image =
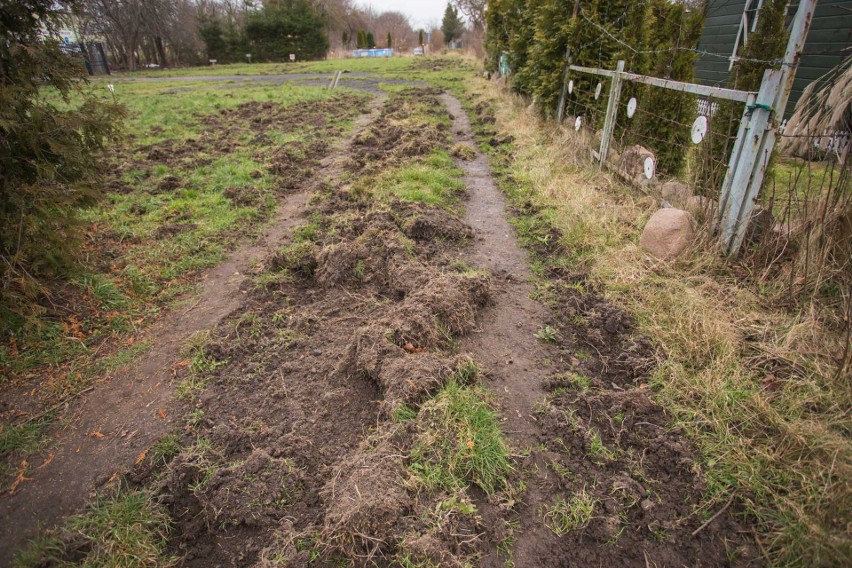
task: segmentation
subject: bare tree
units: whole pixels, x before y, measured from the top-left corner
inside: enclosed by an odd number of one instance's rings
[[[474,33],[484,31],[485,27],[485,13],[487,6],[487,0],[452,0],[452,4],[468,19]]]

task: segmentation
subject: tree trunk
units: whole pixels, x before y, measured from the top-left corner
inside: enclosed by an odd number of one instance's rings
[[[154,41],[159,60],[160,67],[164,68],[168,67],[168,65],[162,39],[159,35],[154,38]]]

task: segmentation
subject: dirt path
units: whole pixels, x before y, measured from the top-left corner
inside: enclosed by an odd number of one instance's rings
[[[0,566],[9,565],[12,554],[43,527],[54,527],[65,517],[79,510],[96,489],[131,466],[138,456],[172,428],[180,417],[180,405],[176,398],[175,377],[181,358],[181,346],[195,333],[212,328],[241,305],[243,294],[241,288],[247,271],[281,241],[299,220],[311,194],[309,186],[282,199],[268,231],[256,243],[246,243],[234,251],[227,260],[206,275],[196,298],[189,307],[169,314],[146,331],[137,341],[151,341],[154,346],[129,367],[113,372],[105,382],[96,385],[93,391],[71,403],[61,418],[62,429],[55,433],[54,446],[44,464],[28,471],[26,480],[19,484],[16,492],[0,496],[0,551]],[[334,176],[340,167],[340,160],[359,131],[376,117],[382,101],[377,99],[370,112],[356,121],[352,136],[338,143],[312,178],[317,181]]]
[[[486,156],[477,149],[474,160],[460,160],[458,164],[465,172],[465,182],[468,192],[465,220],[476,232],[476,240],[464,259],[475,266],[488,269],[498,283],[493,305],[482,312],[480,329],[459,343],[461,349],[471,354],[488,369],[486,385],[492,389],[500,403],[505,424],[503,429],[517,449],[529,448],[540,441],[540,428],[534,415],[535,404],[545,397],[543,382],[552,371],[546,362],[555,355],[534,336],[551,317],[547,308],[531,298],[533,288],[527,255],[520,246],[514,232],[506,217],[506,200],[496,186]],[[547,529],[537,522],[538,527],[526,524],[514,548],[513,555],[516,566],[536,566],[540,560],[528,546],[546,537]],[[454,131],[459,142],[475,145],[469,119],[458,100],[450,95],[444,95],[445,102],[454,119]],[[524,499],[530,510],[536,511],[542,496],[535,485],[530,485]],[[506,561],[493,552],[482,559],[482,566],[504,566]],[[480,503],[483,514],[488,515],[488,503]]]
[[[671,418],[652,399],[645,381],[654,361],[652,346],[635,333],[631,317],[606,300],[582,275],[564,273],[565,282],[552,282],[559,293],[552,309],[534,300],[528,260],[506,218],[506,201],[495,184],[486,156],[477,150],[473,160],[456,162],[464,170],[468,196],[465,221],[476,230],[477,239],[463,257],[472,265],[490,270],[498,284],[493,305],[481,312],[478,329],[459,344],[487,368],[486,385],[493,390],[501,406],[504,430],[518,454],[514,482],[526,488],[512,510],[511,560],[516,567],[617,565],[622,566],[697,566],[748,565],[753,554],[742,529],[731,516],[722,515],[705,526],[698,511],[705,485],[697,470],[688,440],[671,426]],[[443,95],[453,119],[457,142],[475,145],[470,121],[457,99]],[[496,547],[506,533],[487,534],[480,566],[506,566],[506,558]],[[558,534],[554,519],[570,519],[556,507],[570,501],[572,515],[583,502],[589,504],[588,518]],[[484,495],[476,504],[487,528],[502,513]],[[558,334],[548,343],[536,338],[536,331],[551,324]]]
[[[477,150],[474,160],[459,161],[459,165],[465,172],[465,182],[468,192],[464,221],[476,231],[476,240],[465,258],[471,265],[489,270],[499,283],[493,306],[484,312],[480,330],[461,342],[462,350],[469,351],[488,369],[489,385],[500,398],[506,416],[512,419],[511,427],[506,428],[518,444],[527,445],[534,442],[536,426],[532,411],[535,402],[545,394],[540,385],[544,376],[542,363],[548,355],[534,335],[548,318],[548,310],[530,297],[533,287],[526,253],[521,249],[505,214],[506,205],[504,197],[495,185],[486,156]],[[445,93],[444,100],[453,117],[457,141],[474,145],[469,119],[458,100]]]

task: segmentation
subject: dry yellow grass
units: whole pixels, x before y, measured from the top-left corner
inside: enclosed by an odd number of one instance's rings
[[[636,244],[642,227],[657,205],[653,199],[622,186],[589,161],[588,141],[567,129],[537,120],[520,100],[483,80],[470,87],[479,99],[491,101],[495,109],[498,129],[514,136],[515,154],[511,172],[517,182],[505,190],[515,200],[529,199],[556,210],[550,221],[564,233],[564,243],[576,264],[604,284],[610,297],[635,315],[640,331],[655,342],[665,355],[653,375],[658,401],[671,410],[677,422],[691,434],[702,456],[702,467],[709,484],[706,507],[712,511],[734,496],[755,529],[755,537],[770,565],[825,566],[851,565],[852,466],[850,377],[837,375],[833,359],[842,347],[843,337],[830,324],[838,318],[811,305],[794,312],[774,307],[771,298],[739,282],[712,242],[699,244],[675,264],[650,260]]]

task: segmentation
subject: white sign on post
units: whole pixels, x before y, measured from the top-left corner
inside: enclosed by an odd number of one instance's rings
[[[289,59],[291,62],[295,61],[296,57],[296,55],[292,53],[290,54],[289,55]]]

